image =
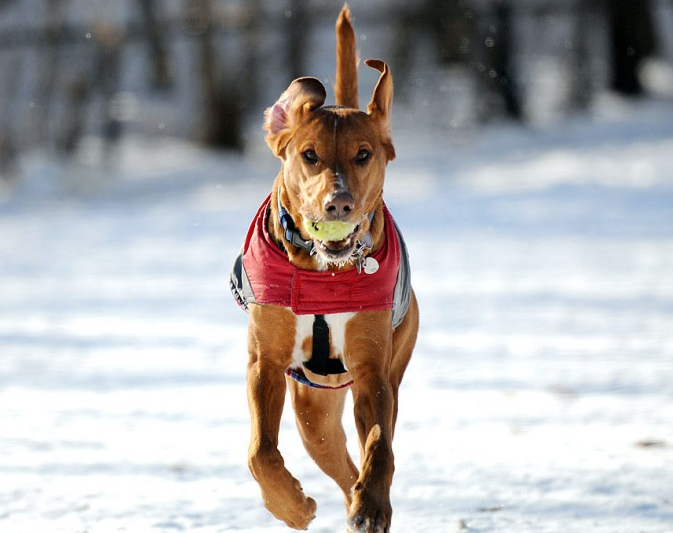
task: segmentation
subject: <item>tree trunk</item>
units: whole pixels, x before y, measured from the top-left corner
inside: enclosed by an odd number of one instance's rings
[[[310,21],[307,15],[306,4],[305,0],[290,0],[290,11],[291,15],[288,20],[287,32],[288,48],[288,59],[289,69],[292,79],[295,79],[305,75],[305,45],[307,37],[310,33],[309,26]]]
[[[493,81],[496,85],[495,89],[503,99],[506,115],[512,119],[520,120],[522,114],[520,100],[514,74],[514,66],[512,60],[513,51],[512,24],[513,17],[511,3],[506,0],[495,0],[494,13],[496,20],[496,30],[498,34],[493,47],[493,67],[496,75]]]
[[[46,53],[42,54],[38,64],[39,74],[36,101],[36,115],[32,124],[31,136],[33,141],[42,142],[49,140],[50,126],[49,121],[55,94],[55,89],[59,71],[59,66],[61,39],[60,37],[63,26],[63,0],[47,0],[46,5],[46,23],[44,27],[44,37],[46,44]]]
[[[212,21],[212,0],[192,0],[193,16],[197,17],[196,26],[200,29],[199,40],[199,65],[203,87],[203,116],[204,124],[202,140],[206,144],[214,147],[242,149],[241,124],[241,109],[238,104],[240,97],[240,89],[236,82],[236,76],[222,71],[217,64],[215,46],[213,42],[214,32]]]
[[[519,93],[514,72],[513,55],[513,41],[512,32],[513,10],[509,0],[490,0],[489,8],[484,17],[488,31],[482,33],[480,47],[475,47],[477,73],[486,96],[483,100],[486,104],[481,114],[483,120],[490,120],[493,113],[504,113],[506,117],[517,120],[521,120],[522,112]],[[493,102],[493,108],[488,105],[489,100]],[[484,22],[479,26],[484,27]]]
[[[610,41],[612,73],[611,86],[614,90],[625,95],[636,96],[641,94],[643,89],[638,76],[638,69],[642,60],[653,53],[655,48],[654,36],[650,5],[647,0],[608,0],[608,14],[611,33]]]
[[[577,0],[573,20],[573,37],[570,58],[570,77],[569,104],[570,109],[581,110],[587,110],[592,98],[592,91],[587,38],[591,28],[591,23],[594,18],[594,11],[592,7],[592,0]]]
[[[149,47],[152,65],[151,78],[153,88],[158,89],[166,89],[170,87],[172,81],[169,66],[168,55],[163,37],[164,33],[161,28],[156,15],[156,0],[139,0],[140,7]]]

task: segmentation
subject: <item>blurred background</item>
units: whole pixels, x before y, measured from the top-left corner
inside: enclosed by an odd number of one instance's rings
[[[21,173],[17,162],[23,152],[39,147],[68,158],[79,157],[88,146],[87,157],[104,159],[126,135],[178,137],[218,149],[252,151],[260,140],[261,110],[271,104],[293,78],[308,74],[321,78],[329,88],[334,74],[333,24],[342,2],[321,0],[0,0],[0,178],[9,181]],[[403,128],[410,122],[459,138],[494,121],[510,120],[533,125],[549,125],[565,117],[590,110],[602,94],[614,93],[635,99],[647,96],[673,98],[673,0],[352,0],[352,5],[362,57],[382,57],[391,64],[396,82],[396,129]],[[370,91],[367,74],[362,68],[363,90]]]

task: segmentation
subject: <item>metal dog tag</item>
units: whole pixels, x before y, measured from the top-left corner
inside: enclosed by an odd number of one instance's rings
[[[364,261],[363,267],[365,274],[373,274],[377,272],[379,268],[379,264],[377,260],[371,257],[367,257]]]

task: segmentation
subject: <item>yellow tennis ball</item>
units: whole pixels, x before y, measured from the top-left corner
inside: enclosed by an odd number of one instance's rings
[[[340,221],[332,221],[318,222],[304,219],[303,225],[310,236],[314,239],[324,242],[337,242],[343,240],[351,234],[355,230],[356,224]]]

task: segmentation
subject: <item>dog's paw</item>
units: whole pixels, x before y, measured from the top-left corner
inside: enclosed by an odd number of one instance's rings
[[[351,508],[348,518],[347,523],[349,533],[389,533],[391,520],[392,510],[389,504],[377,504],[372,501],[368,502],[364,495],[356,493]]]
[[[316,516],[317,504],[313,498],[305,496],[298,482],[295,481],[295,486],[293,491],[284,493],[281,491],[275,491],[268,495],[263,493],[263,498],[265,506],[275,517],[284,522],[291,528],[299,530],[306,530],[311,522]]]
[[[317,505],[314,499],[310,497],[304,497],[304,498],[300,505],[293,510],[292,515],[289,519],[285,520],[285,522],[288,526],[298,530],[306,530],[311,522],[316,516]]]
[[[389,524],[387,520],[381,516],[377,515],[371,517],[367,517],[357,514],[351,517],[350,517],[347,523],[349,533],[389,533]]]

